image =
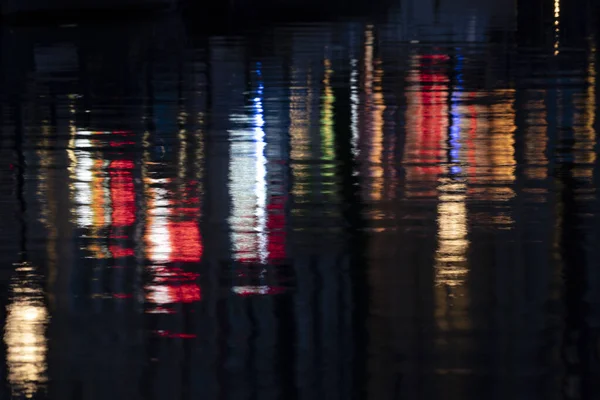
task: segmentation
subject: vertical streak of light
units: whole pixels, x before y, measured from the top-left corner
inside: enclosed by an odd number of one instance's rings
[[[462,285],[468,270],[466,266],[467,261],[466,254],[468,247],[467,232],[466,181],[443,178],[439,186],[438,223],[438,247],[436,257],[436,284],[452,287]]]
[[[434,189],[440,175],[443,174],[445,165],[443,164],[446,145],[446,133],[448,129],[448,108],[447,104],[448,88],[448,77],[439,71],[448,59],[448,55],[423,55],[413,54],[411,62],[411,70],[408,74],[407,79],[410,89],[407,93],[407,135],[405,149],[406,179],[407,197],[436,197],[438,193]]]
[[[515,196],[512,185],[515,181],[515,171],[516,167],[515,152],[515,141],[514,134],[516,129],[515,122],[515,117],[514,100],[515,92],[512,90],[501,90],[495,91],[501,98],[490,106],[492,113],[490,120],[490,129],[489,136],[491,140],[490,158],[492,169],[491,183],[495,186],[490,188],[492,196],[492,200],[501,201],[506,201]],[[501,217],[498,221],[502,223],[512,223],[512,218],[508,218]]]
[[[264,127],[263,92],[264,88],[259,69],[257,73],[259,77],[259,83],[250,107],[251,116],[230,116],[231,122],[236,125],[243,124],[249,124],[250,128],[235,129],[229,131],[230,150],[229,175],[229,182],[232,200],[232,209],[229,221],[234,258],[241,262],[259,262],[264,263],[268,257],[268,244],[266,228],[267,217],[266,210],[267,201],[266,174],[267,159],[265,154],[266,142]]]
[[[547,176],[547,162],[546,151],[548,139],[547,138],[546,109],[543,101],[534,101],[528,102],[527,109],[531,112],[527,122],[525,136],[525,158],[526,162],[525,175],[529,180],[544,180]],[[545,95],[544,91],[541,95]]]
[[[73,135],[70,141],[69,158],[71,162],[70,166],[72,186],[74,189],[74,196],[76,207],[75,211],[78,225],[83,228],[88,228],[92,226],[93,222],[92,199],[92,185],[94,174],[93,168],[94,164],[91,152],[89,149],[92,145],[90,136],[91,132],[85,131],[81,131]]]
[[[358,59],[352,59],[350,63],[351,68],[350,81],[350,93],[351,115],[351,145],[353,156],[357,159],[360,151],[358,147],[359,136],[358,117],[359,103],[360,105],[358,86]]]
[[[411,54],[409,62],[409,69],[406,79],[409,89],[406,94],[406,100],[407,104],[406,113],[406,141],[403,159],[405,163],[406,177],[406,185],[405,192],[409,197],[411,196],[413,181],[418,180],[418,167],[411,165],[417,161],[418,148],[419,140],[418,136],[423,130],[423,107],[421,85],[418,74],[419,61],[418,54]]]
[[[334,159],[334,143],[333,120],[333,104],[335,99],[331,85],[331,76],[333,72],[331,68],[331,60],[325,59],[324,63],[325,71],[323,81],[324,89],[323,102],[323,106],[321,114],[321,125],[322,147],[322,156],[324,160],[330,161]]]
[[[180,179],[180,183],[183,187],[186,174],[186,170],[187,148],[187,133],[185,129],[180,129],[178,134],[179,142],[178,170],[178,178]]]
[[[48,230],[48,237],[46,242],[48,279],[49,288],[55,282],[57,271],[57,263],[58,257],[56,243],[58,236],[56,216],[57,206],[56,199],[51,186],[52,175],[49,171],[54,164],[55,159],[51,152],[47,150],[51,146],[48,137],[50,133],[50,128],[47,124],[46,120],[41,127],[43,138],[40,144],[40,149],[36,152],[40,160],[40,168],[38,180],[39,184],[36,194],[40,200],[41,216],[40,220]],[[53,292],[49,294],[51,301],[53,298]]]
[[[448,134],[449,154],[449,164],[444,171],[448,176],[440,179],[438,187],[438,247],[436,255],[436,273],[435,280],[437,285],[443,285],[450,288],[460,286],[464,283],[465,277],[468,272],[467,263],[467,253],[469,242],[467,238],[468,228],[466,199],[468,175],[463,172],[462,165],[466,157],[463,144],[465,140],[462,133],[466,131],[466,126],[461,126],[465,113],[462,109],[459,102],[462,94],[462,88],[460,84],[460,74],[458,74],[458,84],[454,89],[450,108],[451,124]]]
[[[365,111],[368,116],[368,120],[365,128],[367,133],[366,142],[367,149],[366,154],[366,162],[368,165],[368,179],[370,183],[368,186],[368,196],[373,200],[380,200],[383,190],[383,168],[382,164],[383,138],[383,113],[385,108],[382,90],[382,80],[383,72],[379,61],[374,58],[374,40],[373,25],[368,25],[365,34],[364,54],[365,88]]]
[[[307,202],[308,198],[311,194],[309,175],[311,166],[310,161],[314,157],[312,147],[313,142],[310,137],[311,118],[314,116],[311,110],[312,105],[315,99],[312,86],[311,69],[308,67],[301,68],[293,67],[291,73],[293,82],[290,91],[290,162],[291,170],[293,175],[291,192],[296,206],[292,208],[292,216],[302,217],[307,209],[301,205]]]
[[[560,41],[560,0],[554,0],[554,55],[558,55],[559,53]]]
[[[254,142],[256,147],[255,151],[256,169],[256,178],[255,193],[257,201],[256,213],[257,221],[257,230],[259,241],[258,246],[259,262],[265,263],[268,257],[266,224],[267,220],[266,210],[267,202],[266,196],[267,192],[266,170],[267,160],[265,154],[265,150],[266,144],[265,139],[263,105],[262,100],[264,87],[261,79],[258,86],[257,95],[254,99]]]
[[[47,368],[46,362],[47,344],[45,331],[48,318],[48,312],[44,302],[44,296],[42,290],[38,287],[36,282],[39,278],[34,267],[28,264],[22,264],[17,268],[16,274],[25,274],[11,283],[12,301],[7,307],[7,315],[4,330],[4,341],[6,345],[6,360],[8,368],[8,381],[11,383],[13,394],[24,394],[26,398],[33,398],[40,388],[47,380],[46,374]]]
[[[203,165],[205,156],[204,151],[204,118],[201,112],[198,115],[198,120],[199,128],[196,132],[196,150],[195,155],[194,166],[196,170],[196,180],[198,188],[197,193],[202,197],[204,190],[203,183],[204,167]]]
[[[594,126],[596,102],[596,93],[595,89],[596,79],[596,65],[595,61],[596,51],[594,43],[592,42],[588,58],[587,79],[587,91],[584,100],[584,112],[580,116],[582,120],[577,122],[577,125],[581,125],[581,128],[575,130],[574,158],[575,162],[575,166],[573,173],[575,177],[589,179],[593,178],[593,168],[596,161],[596,153],[594,149],[596,141],[596,132]]]
[[[591,49],[588,60],[588,93],[586,105],[586,112],[587,116],[586,131],[588,132],[589,154],[589,159],[587,160],[590,165],[590,178],[593,173],[593,167],[596,162],[597,158],[594,148],[597,139],[596,132],[594,125],[596,118],[596,90],[595,92],[596,84],[597,69],[596,62],[596,47],[595,42],[592,42]]]
[[[148,249],[148,259],[155,264],[163,264],[170,261],[172,250],[170,233],[168,227],[170,212],[170,203],[167,196],[168,192],[166,188],[162,187],[152,187],[149,185],[161,185],[169,181],[165,179],[153,179],[149,178],[147,192],[148,207],[147,218],[148,224],[145,237],[146,245]]]
[[[371,168],[370,178],[375,181],[371,193],[372,200],[380,200],[383,193],[383,166],[382,162],[383,144],[383,124],[384,126],[383,115],[385,108],[382,87],[383,71],[380,62],[375,61],[376,66],[374,66],[373,85],[372,118],[373,124],[370,131],[372,139],[371,144],[369,161]]]

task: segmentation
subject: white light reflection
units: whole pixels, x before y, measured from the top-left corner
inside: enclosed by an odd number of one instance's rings
[[[264,121],[263,98],[263,83],[259,82],[255,97],[252,102],[251,108],[252,116],[249,118],[241,116],[231,116],[230,121],[236,125],[242,125],[242,129],[229,130],[231,155],[229,169],[229,180],[232,199],[232,210],[229,220],[234,256],[235,260],[265,263],[268,257],[266,225],[267,217],[266,213],[267,195],[266,166]],[[250,123],[251,132],[243,126]]]
[[[171,240],[168,223],[169,213],[169,201],[167,197],[168,191],[162,187],[151,187],[149,190],[151,197],[151,205],[148,212],[149,216],[147,238],[147,245],[149,249],[149,259],[153,262],[159,264],[169,262],[172,253]],[[154,184],[166,183],[168,179],[149,179],[149,183]]]
[[[73,185],[75,190],[75,195],[77,222],[80,227],[89,227],[93,225],[92,192],[92,184],[94,176],[93,168],[94,162],[91,151],[85,150],[78,150],[92,147],[92,143],[88,136],[92,133],[88,131],[78,131],[73,144],[76,150],[74,151],[75,161],[75,181]]]
[[[267,160],[265,156],[265,149],[266,145],[265,140],[264,123],[262,103],[263,85],[261,81],[258,90],[258,96],[254,100],[254,138],[256,149],[256,180],[255,193],[257,201],[256,214],[258,222],[259,254],[261,263],[265,263],[268,256],[267,246],[266,223],[267,188],[266,175],[266,168]]]

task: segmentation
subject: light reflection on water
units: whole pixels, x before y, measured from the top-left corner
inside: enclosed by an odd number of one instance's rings
[[[382,20],[287,25],[210,38],[186,31],[178,18],[168,17],[125,25],[58,28],[15,28],[3,49],[16,55],[3,63],[2,143],[3,262],[2,288],[5,364],[8,395],[36,398],[152,398],[424,398],[591,398],[600,391],[592,378],[600,371],[597,273],[598,202],[596,40],[592,30],[584,39],[562,32],[573,12],[562,2],[559,14],[522,27],[517,13],[464,1],[465,13],[415,7],[396,10]]]
[[[29,398],[33,397],[38,392],[38,388],[43,387],[47,380],[47,340],[45,331],[49,316],[44,299],[42,290],[38,282],[39,278],[35,267],[24,262],[16,268],[16,279],[12,282],[11,289],[12,301],[8,304],[4,330],[4,341],[7,347],[6,360],[8,371],[8,380],[12,387],[12,393],[18,395],[22,393]]]

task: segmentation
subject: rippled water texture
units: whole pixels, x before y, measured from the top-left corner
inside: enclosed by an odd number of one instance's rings
[[[349,19],[333,23],[277,24],[236,29],[236,33],[212,35],[175,15],[131,21],[84,23],[54,27],[11,26],[2,28],[0,115],[0,321],[2,328],[0,397],[48,399],[390,399],[596,399],[600,397],[600,264],[599,163],[597,157],[598,69],[597,30],[588,1],[548,1],[487,1],[406,2],[380,17]]]

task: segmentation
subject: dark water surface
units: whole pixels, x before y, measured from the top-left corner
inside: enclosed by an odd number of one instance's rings
[[[148,20],[33,27],[3,27],[1,39],[0,148],[0,322],[3,328],[0,350],[0,398],[46,399],[374,399],[600,399],[600,171],[597,156],[598,72],[597,29],[586,1],[536,1],[516,9],[513,2],[439,1],[405,2],[383,17],[351,19],[333,23],[280,24],[236,30],[235,34],[209,35],[175,14]]]

